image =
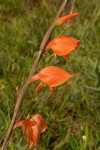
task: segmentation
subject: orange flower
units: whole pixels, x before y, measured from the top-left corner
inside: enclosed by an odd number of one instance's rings
[[[25,120],[19,121],[15,124],[14,129],[20,126],[23,126],[24,128],[24,133],[26,134],[28,146],[30,148],[31,148],[33,143],[35,148],[36,147],[38,142],[40,133],[44,132],[47,128],[48,128],[43,119],[41,116],[42,115],[37,114],[31,118],[30,118],[29,114]]]
[[[37,81],[35,80],[39,80],[42,82],[37,86],[36,91],[37,94],[39,90],[42,86],[47,86],[45,85],[49,86],[51,91],[52,95],[54,95],[54,91],[56,87],[62,84],[72,77],[73,76],[64,70],[58,67],[53,66],[49,66],[43,69],[37,74],[32,77],[32,82]]]
[[[61,25],[70,19],[71,19],[76,16],[81,15],[79,14],[81,13],[77,12],[66,16],[64,16],[58,19],[57,24],[57,25]]]
[[[63,56],[66,60],[70,61],[69,57],[68,59],[68,54],[72,51],[76,49],[79,45],[80,44],[80,40],[75,39],[70,37],[64,36],[58,36],[58,37],[53,39],[53,40],[48,43],[45,49],[47,50],[48,49],[52,49],[53,52],[52,57],[54,55]]]

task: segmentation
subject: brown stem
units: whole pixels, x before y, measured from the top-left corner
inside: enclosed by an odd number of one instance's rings
[[[30,83],[31,83],[31,79],[32,75],[34,75],[36,69],[39,63],[41,58],[46,45],[49,39],[52,32],[56,26],[56,22],[57,20],[61,15],[63,11],[66,4],[67,4],[68,0],[63,0],[63,1],[59,9],[55,18],[53,22],[46,33],[40,46],[39,54],[38,55],[34,63],[33,64],[33,65],[29,74],[29,76],[22,88],[20,92],[15,106],[14,113],[12,118],[11,123],[6,134],[6,136],[4,140],[3,144],[1,148],[1,150],[5,150],[8,143],[8,141],[12,133],[13,127],[15,123],[19,110],[21,107],[21,103],[22,105],[23,98]]]

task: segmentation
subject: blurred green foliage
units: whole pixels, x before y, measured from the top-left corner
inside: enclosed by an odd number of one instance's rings
[[[99,0],[83,1],[79,0],[75,1],[74,12],[80,11],[80,16],[72,20],[74,23],[73,27],[67,30],[64,34],[76,38],[81,39],[81,43],[80,48],[70,54],[71,62],[67,62],[63,57],[49,58],[51,52],[46,52],[41,61],[38,67],[37,72],[46,66],[51,65],[56,65],[65,69],[75,75],[72,81],[70,79],[70,87],[67,83],[57,88],[54,97],[51,97],[48,87],[43,87],[37,96],[35,92],[35,88],[38,82],[34,83],[29,87],[24,99],[23,107],[19,112],[23,114],[22,118],[26,118],[28,112],[31,116],[36,113],[40,113],[43,117],[49,127],[48,131],[47,131],[40,136],[40,140],[38,146],[40,150],[99,150],[100,146],[100,100],[100,31],[100,5]],[[40,0],[36,1],[32,0],[0,0],[0,119],[0,145],[3,142],[4,134],[10,123],[13,113],[14,108],[18,94],[20,88],[25,81],[27,77],[31,67],[35,59],[38,54],[38,50],[43,37],[54,18],[60,4],[62,0]],[[26,137],[22,134],[22,129],[18,129],[13,135],[9,143],[7,150],[27,150]],[[51,38],[58,36],[63,28],[65,27],[65,23],[63,26],[57,28],[53,33]],[[70,1],[63,15],[70,12],[71,4]],[[82,136],[86,135],[86,141],[83,141]]]

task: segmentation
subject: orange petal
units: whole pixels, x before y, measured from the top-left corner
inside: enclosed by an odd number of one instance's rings
[[[70,60],[68,56],[69,55],[64,55],[66,56],[63,56],[66,60],[70,62]]]
[[[81,13],[77,12],[66,16],[64,16],[58,19],[57,24],[57,25],[61,25],[70,19],[71,19],[76,16],[81,15],[79,14]]]
[[[56,87],[62,84],[72,77],[73,76],[64,70],[58,67],[53,66],[49,66],[41,70],[39,74],[41,82],[50,87]]]
[[[54,95],[55,87],[50,87],[50,90],[52,94],[53,97]]]
[[[36,93],[37,95],[41,87],[45,85],[46,84],[40,83],[36,88]]]
[[[37,124],[35,124],[35,125],[30,127],[28,126],[25,133],[27,138],[28,147],[31,148],[33,143],[34,147],[36,147],[39,139],[39,136],[40,132]]]
[[[18,128],[16,127],[24,126],[24,120],[23,120],[16,122],[14,126],[14,129]]]
[[[51,48],[53,52],[54,53],[59,56],[63,56],[67,55],[72,51],[76,49],[79,45],[80,44],[80,40],[75,39],[70,37],[64,36],[57,36],[59,37],[55,38],[47,44],[46,49],[47,49]]]
[[[37,124],[40,130],[40,133],[46,131],[44,130],[48,129],[48,127],[45,123],[41,115],[39,114],[37,114],[35,115],[31,118],[33,121],[34,119]]]
[[[33,133],[33,138],[34,136],[33,141],[34,147],[36,147],[39,140],[40,130],[38,125],[36,123],[36,125],[32,127]]]
[[[34,139],[33,131],[32,127],[27,127],[26,132],[25,132],[27,140],[28,146],[30,149],[32,146],[32,145],[34,142],[33,143]]]

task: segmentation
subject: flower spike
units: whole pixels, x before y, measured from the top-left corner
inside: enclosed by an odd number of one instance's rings
[[[51,90],[52,95],[54,95],[54,91],[56,87],[62,84],[68,80],[73,76],[64,70],[58,67],[53,66],[49,66],[43,69],[37,74],[32,77],[32,82],[37,81],[35,80],[39,80],[42,82],[37,86],[36,91],[37,94],[38,92],[42,86],[49,86],[50,88],[50,92]]]
[[[79,46],[80,42],[81,41],[70,37],[64,36],[58,36],[58,37],[53,39],[53,40],[48,43],[45,49],[48,50],[48,49],[52,49],[53,53],[52,55],[55,55],[62,56],[68,61],[70,61],[69,57],[68,59],[68,54],[74,50]]]
[[[64,16],[58,19],[57,24],[58,26],[61,25],[66,22],[70,19],[71,19],[76,16],[79,16],[80,14],[81,13],[77,12],[66,16]]]

